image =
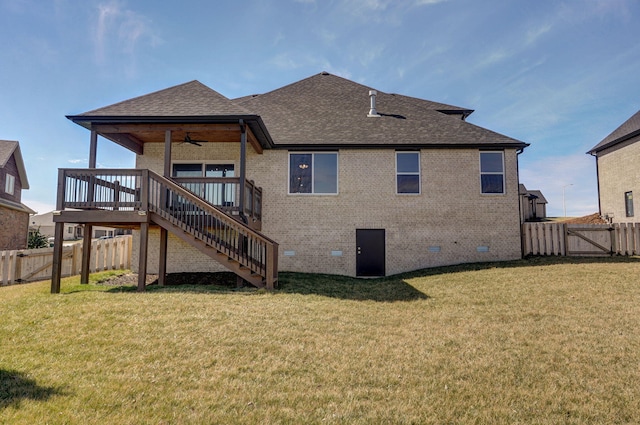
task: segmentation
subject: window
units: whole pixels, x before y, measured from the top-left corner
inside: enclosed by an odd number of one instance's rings
[[[504,167],[503,152],[480,152],[480,167],[481,189],[481,193],[486,194],[504,194]]]
[[[236,198],[237,184],[220,181],[194,181],[188,182],[177,180],[182,186],[202,197],[210,203],[219,206],[233,206],[237,202]],[[200,178],[204,177],[209,178],[235,177],[234,168],[234,164],[217,164],[195,163],[174,163],[172,171],[175,178]]]
[[[420,194],[420,156],[419,152],[396,152],[396,171],[397,193],[400,194]]]
[[[633,200],[633,196],[631,191],[625,193],[625,205],[626,217],[633,217],[634,215]]]
[[[338,153],[291,153],[289,156],[289,194],[338,194],[337,175],[337,167]]]
[[[15,194],[14,193],[15,185],[15,178],[14,176],[10,174],[6,174],[5,188],[5,192],[11,195]]]

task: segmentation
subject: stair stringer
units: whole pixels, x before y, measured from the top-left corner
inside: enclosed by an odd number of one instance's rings
[[[258,274],[253,273],[249,268],[244,266],[223,252],[201,240],[187,231],[180,227],[175,225],[157,213],[150,213],[150,221],[158,225],[208,256],[213,259],[232,272],[254,286],[261,288],[265,288],[265,278]]]

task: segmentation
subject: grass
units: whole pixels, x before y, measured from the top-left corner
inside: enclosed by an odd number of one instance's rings
[[[263,424],[502,423],[571,424],[640,422],[640,284],[639,258],[580,259],[540,258],[506,263],[480,264],[442,268],[374,280],[359,280],[346,277],[282,273],[280,289],[273,293],[248,289],[238,291],[214,285],[149,287],[146,293],[136,293],[134,287],[117,287],[97,283],[106,278],[103,274],[92,275],[93,284],[80,285],[77,277],[62,280],[62,295],[49,295],[49,282],[0,288],[0,423],[102,424],[107,423],[148,424]]]

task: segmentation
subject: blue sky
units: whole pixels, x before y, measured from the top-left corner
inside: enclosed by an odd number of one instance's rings
[[[31,188],[23,193],[23,202],[41,213],[54,209],[57,168],[87,167],[89,132],[64,117],[196,79],[230,98],[266,92],[325,70],[385,92],[398,93],[474,109],[468,121],[531,144],[520,157],[520,180],[530,189],[541,189],[549,202],[548,215],[562,216],[564,187],[567,216],[585,215],[598,211],[595,159],[584,154],[640,108],[640,2],[632,0],[295,0],[193,1],[101,0],[0,0],[0,139],[20,141]],[[100,167],[133,167],[133,154],[101,138],[97,157]]]

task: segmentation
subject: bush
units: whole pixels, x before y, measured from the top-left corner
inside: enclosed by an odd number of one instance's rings
[[[30,249],[46,248],[49,246],[48,242],[47,237],[40,232],[40,227],[34,231],[29,232],[28,239],[28,244],[27,248]]]

